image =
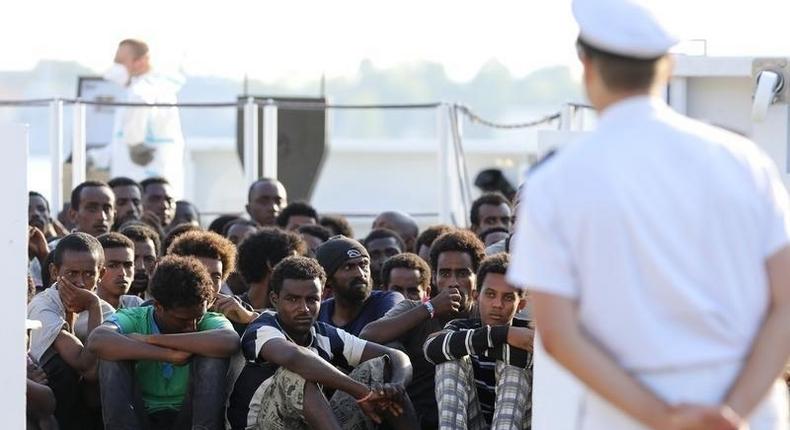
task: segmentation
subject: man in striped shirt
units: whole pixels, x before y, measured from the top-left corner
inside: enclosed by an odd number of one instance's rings
[[[515,314],[525,306],[526,302],[523,291],[508,284],[504,278],[510,259],[507,254],[501,253],[487,258],[481,263],[477,276],[481,289],[475,293],[480,311],[479,318],[461,319],[450,321],[442,332],[428,338],[424,346],[425,358],[436,366],[435,386],[440,429],[524,429],[530,429],[531,408],[532,346],[533,330],[528,327],[528,321],[515,318]]]
[[[231,429],[366,429],[385,421],[393,429],[414,429],[418,426],[413,408],[404,388],[411,381],[412,368],[407,356],[402,352],[360,339],[342,330],[317,320],[326,275],[320,265],[311,259],[303,257],[289,257],[280,262],[273,271],[270,283],[270,298],[277,311],[266,311],[250,325],[242,338],[242,350],[248,361],[236,383],[230,399],[227,416]]]

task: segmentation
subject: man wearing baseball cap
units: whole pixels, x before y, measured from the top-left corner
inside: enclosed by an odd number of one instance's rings
[[[352,239],[339,235],[331,238],[316,249],[316,258],[327,274],[326,287],[332,291],[333,297],[323,302],[317,319],[357,336],[367,324],[380,318],[396,304],[404,299],[400,293],[380,290],[372,291],[372,280],[370,270],[370,257],[362,244]]]
[[[509,281],[532,290],[536,323],[546,351],[589,387],[578,421],[581,429],[788,429],[787,389],[778,379],[790,352],[790,202],[774,163],[749,140],[690,119],[671,110],[661,98],[674,64],[668,52],[677,40],[651,10],[634,0],[574,0],[573,11],[580,28],[577,50],[584,69],[583,81],[590,102],[600,114],[597,130],[562,149],[529,176],[518,216]]]

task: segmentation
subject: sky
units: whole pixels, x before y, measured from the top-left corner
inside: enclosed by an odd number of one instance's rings
[[[571,14],[570,0],[470,1],[401,0],[394,2],[348,0],[320,1],[289,0],[227,1],[139,0],[132,2],[105,0],[56,1],[16,0],[10,8],[7,3],[0,29],[0,70],[27,70],[43,59],[76,61],[98,72],[110,66],[118,41],[131,36],[147,41],[152,49],[152,63],[164,70],[180,70],[191,75],[206,75],[267,80],[313,81],[325,73],[328,77],[353,76],[364,58],[381,68],[430,60],[444,65],[450,77],[460,82],[471,78],[488,60],[495,59],[507,66],[516,77],[542,67],[556,65],[575,65],[573,43],[578,31]],[[780,0],[653,0],[661,13],[668,17],[683,39],[707,39],[707,55],[790,56],[790,1]],[[702,53],[699,42],[681,45],[691,53]]]

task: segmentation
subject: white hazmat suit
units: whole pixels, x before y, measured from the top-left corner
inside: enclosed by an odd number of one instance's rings
[[[138,181],[154,176],[162,176],[170,182],[176,198],[184,198],[184,142],[178,109],[174,107],[130,107],[122,106],[117,109],[111,146],[110,173],[112,177],[125,176]],[[182,85],[181,81],[149,72],[132,78],[126,90],[125,102],[150,104],[159,103],[177,103],[176,94]],[[147,164],[143,166],[134,163],[130,156],[130,147],[141,143],[153,150],[153,159]]]

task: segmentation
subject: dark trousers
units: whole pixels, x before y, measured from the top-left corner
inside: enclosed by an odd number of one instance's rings
[[[80,373],[73,369],[51,348],[45,355],[42,367],[48,377],[48,385],[52,390],[56,400],[55,417],[61,430],[89,430],[101,428],[101,420],[99,408],[91,408],[85,398],[85,383],[81,379]]]
[[[147,415],[140,391],[135,379],[133,361],[99,361],[99,373],[102,409],[105,428],[115,430],[146,430],[183,429],[212,430],[224,428],[224,413],[226,397],[225,385],[229,362],[227,358],[210,358],[197,356],[190,361],[190,377],[188,390],[180,411],[162,411]]]

